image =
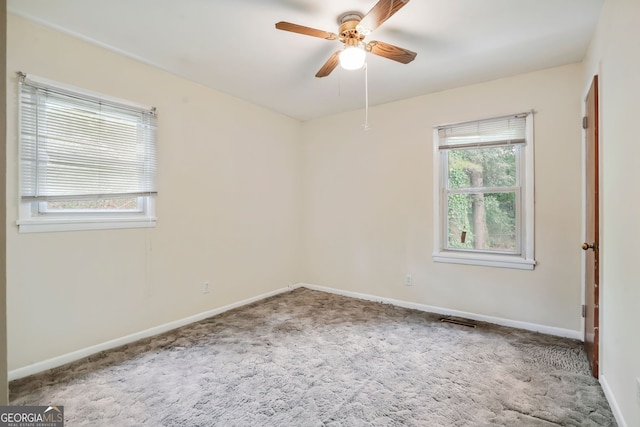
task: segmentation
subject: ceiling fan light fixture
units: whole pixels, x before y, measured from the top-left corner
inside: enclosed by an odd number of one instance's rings
[[[361,68],[365,65],[366,54],[365,50],[362,44],[355,46],[348,46],[344,48],[342,52],[340,52],[339,59],[340,64],[344,69],[349,70],[356,70]]]
[[[330,32],[283,21],[275,23],[276,29],[329,40],[336,40],[342,43],[344,47],[335,51],[322,66],[314,76],[318,78],[326,77],[340,64],[342,68],[349,70],[365,69],[367,53],[392,60],[403,64],[407,64],[414,60],[417,54],[409,50],[378,41],[365,41],[368,34],[374,31],[409,2],[409,0],[377,0],[376,4],[365,14],[357,11],[348,11],[338,16],[337,22],[339,26],[337,33]]]

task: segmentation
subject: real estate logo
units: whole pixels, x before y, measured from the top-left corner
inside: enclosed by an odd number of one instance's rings
[[[64,406],[0,406],[0,427],[64,427]]]

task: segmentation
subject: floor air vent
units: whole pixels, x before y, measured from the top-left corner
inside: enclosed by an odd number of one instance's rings
[[[472,328],[476,328],[476,322],[472,320],[458,317],[447,316],[445,317],[441,317],[440,320],[442,322],[455,324]]]

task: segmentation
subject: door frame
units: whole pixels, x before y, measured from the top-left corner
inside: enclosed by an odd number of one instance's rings
[[[600,97],[602,80],[599,68],[598,72],[592,75],[588,80],[582,94],[581,103],[581,117],[587,116],[586,106],[586,102],[594,77],[598,77],[597,85],[598,99],[597,112],[598,110],[598,132],[597,136],[598,142],[598,174],[597,178],[599,195],[598,202],[599,221],[597,225],[600,243],[598,250],[598,263],[599,267],[598,272],[598,306],[599,304],[598,317],[598,379],[602,374],[602,365],[601,361],[602,349],[602,321],[603,315],[602,282],[602,272],[603,268],[601,248],[602,244],[602,220],[603,216],[602,203],[602,157],[601,130],[602,126]],[[576,242],[578,248],[579,244],[586,241],[586,194],[587,190],[586,171],[587,162],[586,155],[586,145],[587,129],[582,128],[581,135],[581,193],[582,197],[581,204],[581,238],[580,242]],[[581,304],[583,307],[586,303],[586,256],[581,254]],[[586,320],[581,311],[580,321],[581,325],[582,340],[584,340],[586,329]]]

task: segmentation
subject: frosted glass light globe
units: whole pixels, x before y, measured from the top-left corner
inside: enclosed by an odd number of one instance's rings
[[[349,46],[342,51],[339,56],[340,65],[347,70],[355,70],[363,67],[365,62],[366,54],[365,50],[360,47],[356,46]]]

